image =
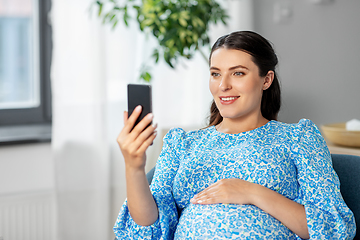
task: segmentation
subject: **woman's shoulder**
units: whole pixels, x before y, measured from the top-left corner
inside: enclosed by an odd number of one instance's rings
[[[320,133],[317,127],[311,120],[307,119],[300,119],[298,123],[294,123],[276,122],[276,132],[280,133],[284,133],[288,135],[290,135],[293,140],[297,139],[307,133],[308,134],[314,133],[315,134],[320,134]]]
[[[301,119],[298,123],[294,124],[294,131],[295,133],[299,133],[301,135],[307,132],[312,132],[317,133],[318,131],[318,129],[316,125],[309,119]]]
[[[307,119],[300,119],[299,122],[295,123],[289,123],[278,121],[271,121],[274,122],[273,127],[274,125],[276,129],[291,131],[297,131],[306,128],[316,127],[316,126],[311,120]]]

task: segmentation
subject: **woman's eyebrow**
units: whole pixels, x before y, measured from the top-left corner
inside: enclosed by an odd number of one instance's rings
[[[219,71],[220,69],[216,67],[212,66],[211,65],[210,70],[214,70]]]
[[[238,68],[242,68],[248,70],[250,70],[248,68],[242,65],[236,65],[238,66],[234,66],[230,68],[229,69],[229,70],[233,70]]]
[[[248,70],[250,70],[248,68],[242,65],[235,65],[237,66],[230,67],[229,70],[233,70],[238,68],[242,68]],[[219,71],[220,69],[214,66],[212,66],[211,65],[210,70],[215,70]]]

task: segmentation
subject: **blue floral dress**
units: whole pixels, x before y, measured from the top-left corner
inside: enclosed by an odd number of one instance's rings
[[[302,119],[298,124],[288,124],[270,120],[266,125],[250,131],[237,134],[226,134],[217,131],[214,126],[204,129],[188,132],[178,128],[170,130],[165,137],[162,151],[157,162],[154,178],[150,187],[159,210],[159,216],[156,222],[150,226],[141,226],[135,223],[131,217],[125,201],[114,227],[115,236],[119,239],[301,239],[275,218],[253,205],[221,204],[203,205],[189,203],[192,197],[212,184],[222,179],[237,178],[262,185],[279,193],[296,202],[305,206],[308,228],[311,239],[351,239],[355,234],[356,228],[353,214],[344,202],[339,189],[339,180],[332,167],[331,157],[325,142],[316,126],[309,120]]]

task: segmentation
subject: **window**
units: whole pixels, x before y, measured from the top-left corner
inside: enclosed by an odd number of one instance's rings
[[[51,29],[48,19],[48,13],[50,9],[50,0],[0,0],[0,142],[7,142],[35,140],[49,140],[51,136],[51,102],[50,79],[51,43]]]

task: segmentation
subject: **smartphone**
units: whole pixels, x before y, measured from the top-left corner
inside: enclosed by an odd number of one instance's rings
[[[141,105],[142,107],[142,111],[140,115],[136,121],[134,125],[134,128],[147,114],[152,112],[152,100],[151,87],[150,85],[138,84],[128,84],[128,93],[127,91],[128,97],[128,114],[129,118],[130,116],[136,107],[136,106]]]

